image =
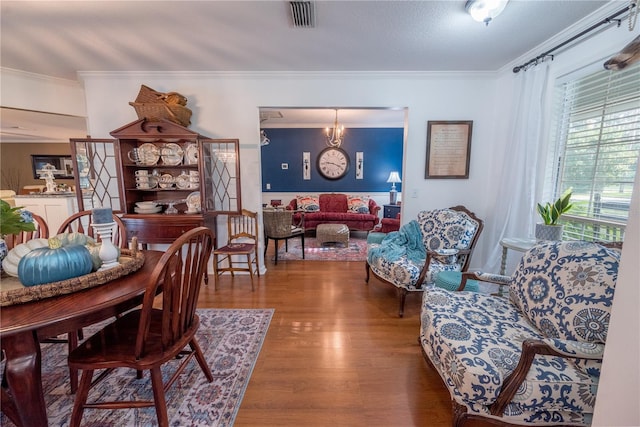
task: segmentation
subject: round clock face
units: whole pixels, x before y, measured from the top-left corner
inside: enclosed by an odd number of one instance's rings
[[[346,152],[342,149],[329,147],[325,149],[319,154],[317,164],[318,170],[321,175],[328,179],[339,179],[346,175],[349,167],[349,158]]]

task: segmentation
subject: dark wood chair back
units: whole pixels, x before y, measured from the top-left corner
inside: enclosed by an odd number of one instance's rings
[[[98,242],[100,241],[100,237],[95,232],[94,228],[90,225],[92,221],[92,210],[85,210],[74,214],[64,221],[59,228],[57,234],[68,232],[77,232],[88,235],[93,238]],[[128,248],[128,244],[126,227],[121,218],[114,213],[113,216],[113,220],[116,224],[113,230],[112,239],[115,246],[126,249]]]
[[[214,235],[207,227],[199,227],[188,231],[176,240],[166,251],[154,270],[147,286],[141,311],[135,353],[136,357],[141,357],[145,352],[145,346],[150,328],[151,314],[154,309],[155,296],[161,291],[162,311],[162,324],[161,341],[163,349],[169,349],[182,339],[190,329],[197,325],[196,308],[200,287],[207,270],[208,261],[213,249]]]
[[[155,406],[159,426],[169,426],[165,393],[183,371],[185,366],[194,356],[209,382],[213,382],[213,376],[195,336],[199,326],[199,318],[196,313],[198,295],[213,247],[214,235],[207,227],[198,227],[188,231],[178,238],[166,251],[157,263],[148,280],[141,308],[127,312],[71,351],[68,359],[69,367],[83,370],[69,426],[79,427],[85,407],[108,409],[137,408],[148,406]],[[150,370],[154,401],[109,401],[107,396],[100,396],[97,401],[87,404],[89,389],[100,380],[92,381],[94,371],[104,369],[102,376],[116,371],[110,368],[127,367],[137,370],[140,375],[143,370]],[[161,372],[161,365],[180,356],[180,363],[169,380],[164,383]]]
[[[32,216],[36,225],[36,231],[23,231],[18,234],[5,236],[5,241],[7,245],[8,250],[10,250],[19,244],[24,243],[30,240],[40,238],[45,238],[45,239],[49,237],[49,230],[45,220],[41,216],[32,213]]]

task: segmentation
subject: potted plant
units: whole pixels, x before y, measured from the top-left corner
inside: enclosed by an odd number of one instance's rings
[[[569,202],[572,194],[572,188],[568,188],[554,203],[547,203],[543,205],[539,203],[537,205],[537,211],[544,222],[536,224],[535,233],[536,240],[547,240],[558,241],[562,239],[563,225],[557,223],[562,214],[564,214],[574,206]]]
[[[30,212],[19,207],[17,208],[12,208],[5,200],[0,200],[0,273],[2,270],[1,263],[8,253],[8,249],[4,237],[10,234],[18,234],[23,231],[35,231],[35,226],[32,215]]]

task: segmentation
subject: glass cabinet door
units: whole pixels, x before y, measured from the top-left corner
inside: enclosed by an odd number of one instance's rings
[[[239,152],[239,141],[235,139],[201,139],[199,160],[202,177],[202,190],[201,201],[203,212],[210,214],[223,214],[240,213],[241,207]]]
[[[118,153],[117,141],[109,139],[70,139],[74,171],[74,177],[79,211],[87,210],[103,206],[109,206],[116,212],[123,211],[120,184],[120,159]]]

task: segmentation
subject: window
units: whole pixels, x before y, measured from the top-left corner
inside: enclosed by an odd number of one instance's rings
[[[556,89],[557,104],[556,125],[556,149],[553,161],[552,185],[556,196],[569,187],[573,188],[573,209],[562,217],[565,228],[565,238],[570,239],[617,241],[623,240],[624,230],[627,221],[640,147],[640,67],[640,63],[620,71],[599,71],[558,85]]]

